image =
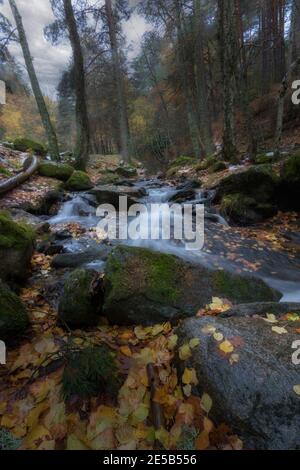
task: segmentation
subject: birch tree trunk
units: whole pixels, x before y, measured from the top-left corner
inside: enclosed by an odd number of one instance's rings
[[[23,54],[26,67],[31,84],[32,89],[43,125],[45,130],[48,142],[50,156],[54,160],[59,160],[59,152],[56,134],[49,115],[47,108],[39,83],[35,70],[26,35],[22,19],[16,4],[15,0],[9,0],[9,2],[17,27],[19,39]]]
[[[81,170],[85,170],[89,159],[90,141],[89,124],[86,100],[86,89],[84,63],[82,50],[75,17],[72,5],[71,0],[63,0],[66,23],[72,48],[73,54],[75,81],[76,110],[77,141],[75,150],[76,162],[76,167]]]
[[[119,126],[121,150],[122,159],[126,162],[130,162],[130,140],[127,110],[127,102],[125,94],[124,83],[121,67],[119,53],[115,18],[111,0],[105,0],[105,6],[108,25],[114,73],[115,83],[116,81],[117,100],[118,110]]]

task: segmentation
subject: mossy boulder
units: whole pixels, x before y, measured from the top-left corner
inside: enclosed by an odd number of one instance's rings
[[[285,210],[291,210],[300,211],[300,152],[288,158],[283,165],[281,172],[281,178],[278,193],[281,208]]]
[[[197,163],[197,159],[193,157],[185,156],[180,156],[171,162],[171,167],[178,167],[191,166]]]
[[[0,281],[0,340],[5,341],[13,339],[17,336],[23,333],[26,329],[29,323],[29,319],[24,306],[18,296],[6,285]]]
[[[251,167],[247,170],[239,173],[235,173],[223,179],[217,188],[215,201],[221,203],[222,212],[230,218],[236,223],[244,225],[260,222],[276,214],[278,209],[276,205],[277,196],[278,180],[277,176],[273,172],[271,166],[265,165]]]
[[[110,349],[106,346],[100,346],[98,347],[90,347],[82,350],[69,353],[66,358],[66,364],[63,375],[62,382],[62,390],[63,396],[66,401],[74,397],[85,399],[97,397],[102,393],[111,397],[116,397],[119,388],[121,384],[119,377],[119,369],[114,355]]]
[[[67,164],[63,164],[51,162],[43,161],[45,162],[41,162],[39,166],[38,171],[41,176],[54,178],[65,182],[66,181],[71,177],[74,171],[74,169],[71,165]]]
[[[24,223],[18,224],[13,221],[8,213],[4,212],[0,212],[0,257],[1,261],[0,268],[0,278],[5,282],[11,283],[25,280],[29,272],[31,258],[33,253],[34,239],[34,232],[30,226]]]
[[[123,166],[125,167],[118,167],[115,172],[120,176],[126,178],[131,178],[136,177],[138,173],[137,172],[136,168],[132,167],[127,167]]]
[[[97,273],[93,270],[83,269],[78,269],[71,273],[64,286],[64,291],[59,303],[59,318],[63,325],[66,325],[71,328],[88,327],[94,326],[99,323],[102,304],[102,297],[101,286],[97,282]]]
[[[31,151],[35,154],[39,156],[45,157],[47,154],[47,149],[42,144],[35,141],[31,139],[25,138],[19,138],[14,141],[14,149],[23,152]]]
[[[91,189],[93,185],[87,173],[80,171],[74,171],[71,177],[67,180],[66,185],[66,189],[67,189],[71,191],[83,191]]]
[[[227,169],[227,167],[225,163],[221,161],[217,161],[209,167],[209,173],[215,173],[223,171]]]
[[[263,153],[255,156],[254,161],[257,165],[267,164],[271,164],[274,163],[275,159],[275,154],[267,154]]]
[[[221,213],[232,222],[242,225],[249,225],[261,222],[266,219],[274,216],[277,212],[277,206],[268,203],[262,204],[257,204],[254,198],[239,193],[235,193],[230,195],[224,196],[221,203]]]
[[[280,299],[281,295],[270,288],[262,281],[258,279],[238,276],[222,271],[212,271],[202,266],[186,262],[172,255],[158,253],[146,249],[127,247],[117,247],[110,255],[106,266],[104,284],[104,300],[103,313],[108,319],[111,324],[122,325],[129,325],[133,324],[150,325],[167,321],[175,322],[184,317],[194,316],[199,309],[210,303],[214,296],[226,298],[234,302],[272,301]]]

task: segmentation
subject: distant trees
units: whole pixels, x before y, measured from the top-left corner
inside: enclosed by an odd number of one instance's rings
[[[55,160],[59,160],[59,153],[57,140],[55,131],[52,123],[49,114],[37,77],[35,70],[26,35],[21,16],[14,0],[9,0],[9,2],[17,27],[19,39],[22,50],[27,70],[30,80],[33,92],[47,137],[50,155]]]

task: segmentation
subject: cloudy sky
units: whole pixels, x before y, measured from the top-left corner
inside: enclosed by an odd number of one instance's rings
[[[58,84],[62,71],[66,68],[70,60],[71,54],[71,49],[68,43],[52,46],[44,37],[43,31],[45,26],[51,23],[54,19],[49,0],[16,0],[17,5],[21,13],[35,67],[44,93],[53,98],[55,97],[57,84]],[[128,44],[133,49],[130,53],[130,58],[132,58],[138,53],[140,40],[144,32],[150,28],[143,18],[135,14],[128,22],[124,24],[124,31],[126,35]],[[24,66],[23,56],[19,45],[13,44],[9,49],[18,62]],[[0,11],[14,23],[9,5],[8,0],[4,0],[4,4],[0,6]],[[137,1],[132,0],[131,4]],[[25,77],[28,74],[24,73]]]

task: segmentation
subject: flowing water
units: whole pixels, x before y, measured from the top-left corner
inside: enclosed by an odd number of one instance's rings
[[[232,271],[262,277],[268,284],[282,292],[283,296],[282,301],[300,302],[300,259],[296,260],[291,259],[284,253],[273,251],[269,248],[258,249],[255,240],[245,238],[241,239],[240,235],[235,230],[231,230],[227,223],[214,209],[211,205],[211,196],[210,192],[198,190],[195,194],[195,200],[185,202],[185,204],[205,203],[205,245],[203,250],[195,251],[187,251],[185,242],[173,239],[162,239],[152,240],[150,234],[146,239],[113,241],[113,245],[118,243],[148,248],[165,253],[173,254],[190,261],[196,262],[212,268],[224,268]],[[96,198],[88,193],[75,194],[66,202],[62,206],[58,214],[49,221],[53,226],[64,224],[75,223],[79,224],[88,231],[94,230],[101,219],[96,216],[97,205]],[[147,195],[139,201],[147,207],[148,211],[144,221],[150,232],[151,221],[155,220],[155,224],[160,226],[154,228],[158,230],[161,236],[161,226],[162,214],[158,204],[168,203],[177,191],[175,187],[164,185],[157,181],[142,181],[137,183],[138,187],[144,187],[147,191]],[[99,246],[99,240],[84,235],[78,239],[71,239],[63,242],[66,252],[79,253]],[[95,260],[87,265],[102,271],[105,262]],[[258,263],[259,267],[255,272],[247,268],[247,263]],[[126,228],[135,219],[131,217],[120,223],[126,224]],[[154,212],[150,213],[151,205],[155,205]],[[175,219],[171,218],[173,225],[175,224]]]

